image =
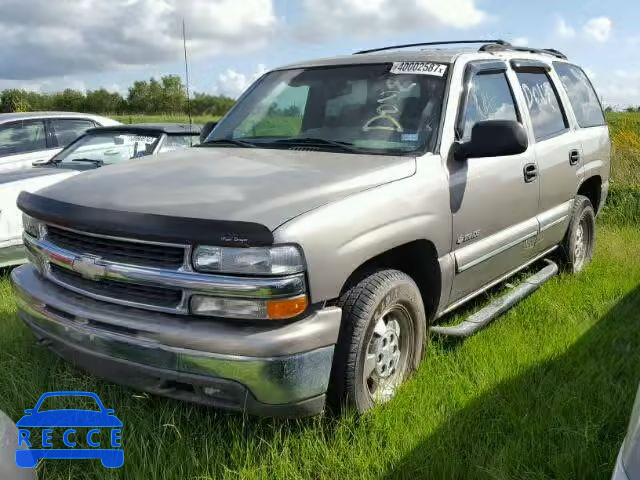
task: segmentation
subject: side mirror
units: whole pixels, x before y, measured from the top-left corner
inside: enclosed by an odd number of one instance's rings
[[[24,413],[28,414],[32,414],[34,413],[34,409],[26,409],[25,408]]]
[[[528,149],[528,139],[527,134],[524,128],[520,123],[510,120],[489,120],[476,123],[473,127],[470,142],[458,143],[455,153],[456,158],[462,160],[470,158],[493,157],[515,155],[523,153]]]
[[[200,134],[200,142],[203,143],[218,124],[218,122],[207,122],[203,127]]]

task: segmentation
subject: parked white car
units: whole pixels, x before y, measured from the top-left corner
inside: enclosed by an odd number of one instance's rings
[[[0,114],[0,173],[13,170],[30,168],[34,162],[47,161],[89,129],[94,127],[118,125],[117,121],[104,117],[90,114],[63,112],[29,112],[27,113],[14,113]]]
[[[201,126],[180,124],[140,124],[138,125],[119,125],[107,127],[93,128],[82,135],[51,159],[41,162],[36,168],[17,170],[0,174],[0,267],[12,266],[25,262],[26,258],[22,240],[22,215],[15,204],[20,192],[25,191],[32,193],[85,171],[131,160],[186,148],[200,143]]]
[[[635,480],[640,478],[640,390],[639,390],[633,410],[627,434],[617,460],[612,480]]]

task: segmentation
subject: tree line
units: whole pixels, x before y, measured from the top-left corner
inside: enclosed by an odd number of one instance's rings
[[[176,75],[166,75],[159,79],[152,78],[147,81],[136,81],[129,88],[126,97],[116,92],[110,92],[103,88],[84,92],[79,90],[69,89],[59,92],[45,93],[16,89],[8,89],[0,92],[0,112],[4,113],[54,110],[104,114],[186,114],[188,109],[186,90],[181,78]],[[193,115],[201,115],[220,116],[225,114],[236,101],[232,98],[201,93],[195,93],[190,100],[190,107]]]

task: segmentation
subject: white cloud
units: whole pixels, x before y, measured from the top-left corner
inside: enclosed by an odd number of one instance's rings
[[[559,15],[556,20],[556,25],[555,29],[556,35],[562,38],[574,38],[576,35],[576,30],[566,22],[564,18]]]
[[[51,85],[51,80],[46,79],[35,81],[14,80],[10,80],[0,79],[0,91],[7,89],[18,89],[30,91],[39,92],[47,91],[49,86]]]
[[[195,56],[204,54],[213,55],[222,53],[232,48],[235,52],[260,47],[278,27],[272,0],[75,0],[2,0],[2,14],[0,18],[0,79],[35,79],[82,72],[99,72],[128,66],[149,65],[180,60],[182,52],[182,18],[186,21],[190,52]]]
[[[603,43],[609,39],[613,25],[613,23],[611,19],[607,17],[596,17],[588,20],[583,27],[583,33],[588,37],[598,42]]]
[[[298,36],[309,41],[349,35],[362,38],[369,37],[377,37],[440,27],[467,28],[479,25],[488,18],[488,14],[478,8],[475,0],[303,0],[305,14],[302,23],[297,29]]]
[[[517,37],[512,40],[511,41],[512,44],[518,46],[528,46],[529,44],[529,39],[526,37]]]
[[[606,105],[623,107],[631,105],[637,106],[640,105],[640,70],[616,70],[613,74],[602,78],[599,76],[593,79],[597,90]]]
[[[228,69],[223,73],[219,75],[217,83],[214,85],[213,89],[214,93],[227,96],[233,98],[239,97],[250,85],[267,71],[265,65],[260,64],[254,73],[249,74],[236,71],[232,69]]]
[[[611,19],[607,17],[602,16],[592,18],[586,21],[581,28],[581,36],[588,40],[604,43],[609,39],[613,28],[613,23]],[[555,33],[558,37],[566,39],[572,39],[577,37],[578,31],[572,25],[568,24],[562,16],[557,16],[555,28]]]

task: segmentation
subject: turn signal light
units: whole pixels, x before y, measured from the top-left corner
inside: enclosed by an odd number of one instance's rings
[[[283,320],[292,318],[297,316],[304,312],[308,306],[308,300],[306,295],[288,299],[271,300],[267,301],[267,315],[270,320]]]

